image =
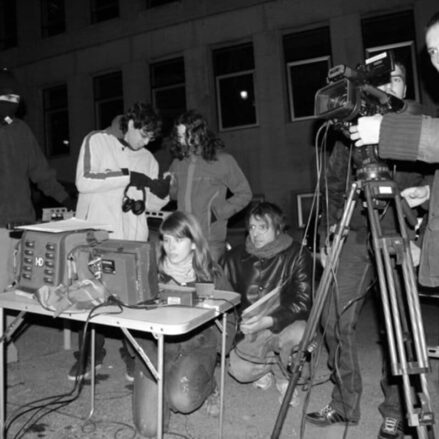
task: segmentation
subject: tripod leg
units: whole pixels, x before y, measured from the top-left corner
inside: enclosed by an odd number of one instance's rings
[[[409,243],[405,227],[400,200],[397,190],[393,188],[391,200],[397,216],[399,230],[392,236],[384,235],[381,229],[378,212],[375,201],[374,196],[380,193],[376,187],[383,183],[376,182],[365,184],[365,193],[379,282],[388,342],[392,374],[401,376],[407,415],[408,425],[416,427],[419,439],[428,438],[428,426],[434,437],[433,418],[425,373],[428,369],[428,359],[418,296],[409,247]],[[395,272],[393,268],[391,255],[396,257],[396,262],[402,266],[402,273],[404,280],[404,294],[397,295],[396,289],[399,284],[394,278]],[[404,330],[411,330],[409,338],[413,341],[409,351],[404,341]],[[398,305],[398,300],[404,300],[406,307]],[[402,324],[409,321],[410,325]]]
[[[329,289],[331,286],[339,259],[340,254],[345,240],[350,222],[358,195],[359,188],[357,183],[353,183],[347,199],[341,220],[336,231],[326,263],[317,291],[315,295],[313,304],[296,357],[296,361],[276,421],[271,437],[271,439],[278,439],[289,407],[289,403],[299,380],[301,372],[305,363],[315,336],[316,332],[326,300]]]

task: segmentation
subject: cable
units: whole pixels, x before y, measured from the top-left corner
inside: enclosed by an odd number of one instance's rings
[[[21,434],[26,432],[31,426],[48,414],[60,408],[61,407],[55,407],[51,409],[47,409],[52,405],[59,405],[62,407],[76,400],[79,396],[83,387],[83,376],[79,379],[77,378],[71,391],[60,395],[55,395],[35,400],[24,405],[22,408],[28,407],[27,409],[14,415],[12,419],[8,421],[5,427],[6,432],[10,429],[12,424],[23,415],[31,411],[35,410],[35,412],[22,426],[16,434],[15,438],[19,439]],[[94,306],[90,311],[85,322],[83,332],[80,352],[78,360],[78,374],[85,359],[86,341],[88,325],[91,319],[100,314],[118,314],[122,312],[122,308],[114,312],[108,312],[97,314],[93,314],[101,308],[110,305],[106,301],[105,303]],[[29,407],[32,404],[43,402],[44,401],[48,401],[46,404]],[[36,420],[31,425],[31,421],[37,416]],[[63,398],[70,398],[70,399],[63,400]],[[46,411],[42,413],[40,412],[46,409]]]

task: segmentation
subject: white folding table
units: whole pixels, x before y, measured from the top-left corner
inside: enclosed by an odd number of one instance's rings
[[[142,309],[124,308],[120,314],[106,314],[105,312],[116,312],[119,307],[112,305],[99,309],[100,314],[93,317],[91,323],[121,328],[158,381],[158,430],[157,435],[158,439],[163,439],[163,384],[164,362],[164,337],[188,333],[207,322],[222,317],[222,324],[218,325],[222,331],[220,398],[219,438],[222,438],[224,396],[227,311],[240,303],[240,295],[233,292],[215,290],[212,297],[204,302],[204,307],[165,306],[149,310]],[[36,299],[24,297],[16,292],[0,293],[0,339],[4,335],[4,309],[21,311],[44,315],[52,315],[52,312],[43,308]],[[132,336],[129,330],[134,330],[152,333],[158,342],[157,370]],[[4,438],[5,434],[6,398],[5,383],[5,365],[4,342],[0,348],[0,427],[1,437]],[[64,312],[57,318],[85,322],[88,317],[88,313]],[[93,414],[94,406],[94,374],[92,374],[92,406],[89,417]],[[94,349],[91,349],[92,367],[94,367]],[[94,332],[92,332],[92,344],[94,341]]]

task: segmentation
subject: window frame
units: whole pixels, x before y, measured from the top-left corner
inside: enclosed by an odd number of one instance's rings
[[[124,107],[124,99],[123,78],[123,74],[122,70],[115,70],[110,72],[93,75],[92,79],[93,85],[93,98],[94,118],[96,129],[104,129],[106,128],[105,124],[101,124],[102,120],[101,119],[102,112],[101,109],[101,105],[109,102],[113,102],[120,101],[122,105],[122,112]],[[116,95],[109,97],[101,98],[97,98],[96,87],[96,82],[99,80],[97,79],[116,74],[119,74],[121,83],[121,95]],[[117,117],[116,113],[113,117]]]
[[[222,44],[212,48],[211,53],[211,63],[214,86],[215,86],[215,107],[217,114],[218,131],[223,132],[251,128],[259,126],[259,117],[256,82],[257,83],[254,43],[252,40],[243,40]],[[223,105],[221,100],[222,82],[232,78],[246,77],[244,76],[251,76],[251,91],[253,99],[253,104],[254,122],[229,126],[225,127],[222,112]],[[237,54],[240,58],[238,64],[236,61]],[[239,53],[243,50],[245,52]],[[236,60],[233,62],[229,61]]]
[[[307,59],[287,62],[286,65],[287,73],[288,95],[290,110],[290,116],[289,118],[291,122],[302,121],[304,120],[315,119],[316,117],[314,113],[314,105],[313,107],[313,111],[312,115],[295,117],[294,100],[294,92],[291,75],[291,69],[292,67],[305,65],[315,63],[327,62],[327,67],[326,71],[328,72],[331,67],[332,63],[332,59],[331,55],[327,55],[323,56]],[[327,84],[323,83],[320,88],[325,86]]]
[[[167,117],[166,113],[167,112],[163,113],[163,109],[158,106],[158,94],[162,92],[166,92],[174,89],[176,90],[181,89],[184,93],[184,108],[178,111],[178,113],[173,116],[168,115],[174,119],[187,110],[187,91],[186,82],[185,61],[184,56],[179,56],[171,58],[158,61],[150,64],[149,69],[151,88],[150,86],[151,94],[151,99],[153,107],[157,109],[163,116]],[[154,72],[154,68],[167,63],[171,63],[174,62],[181,62],[182,64],[184,75],[183,81],[179,82],[172,83],[165,85],[154,86],[154,79],[155,77]],[[167,129],[168,127],[163,126],[163,129]],[[167,121],[171,122],[170,120]]]
[[[44,130],[45,150],[47,157],[51,158],[58,157],[69,156],[71,152],[70,141],[70,132],[69,109],[68,84],[64,83],[45,87],[41,90],[42,94],[43,110],[43,122]],[[54,153],[54,144],[51,126],[52,119],[50,116],[54,114],[59,114],[65,112],[67,117],[67,152]],[[46,93],[61,87],[65,89],[66,95],[66,99],[65,106],[61,107],[48,107],[46,104]]]
[[[114,1],[117,6],[117,15],[113,16],[109,18],[101,19],[97,19],[97,16],[98,18],[100,12],[111,8],[108,6],[100,7],[100,8],[96,6],[96,2],[95,0],[91,0],[89,4],[90,8],[90,20],[91,24],[96,24],[104,22],[115,19],[120,17],[120,1],[118,0],[114,0]]]
[[[65,0],[62,0],[63,8],[63,18],[62,22],[63,28],[60,32],[51,33],[50,29],[56,28],[56,25],[61,21],[49,21],[49,4],[50,0],[41,0],[40,4],[41,16],[41,32],[42,38],[50,38],[50,37],[62,34],[66,32],[66,25],[65,4]]]
[[[255,74],[255,68],[247,70],[242,70],[242,71],[225,74],[215,76],[215,88],[218,119],[219,132],[225,132],[238,129],[242,129],[255,127],[259,126],[259,122],[258,107],[256,104],[256,98],[255,85],[256,81]],[[255,112],[255,122],[251,124],[242,125],[238,125],[231,127],[224,127],[221,109],[221,94],[220,81],[226,79],[234,77],[244,76],[249,74],[252,76],[253,90],[255,100],[254,104]]]
[[[18,46],[18,22],[16,1],[10,1],[8,4],[6,0],[0,4],[0,23],[2,27],[2,31],[0,33],[0,51],[7,50]],[[13,20],[6,18],[11,15],[9,14],[13,14]],[[13,6],[13,11],[4,6]]]
[[[398,49],[405,48],[409,48],[411,64],[411,69],[412,77],[408,79],[410,79],[409,84],[407,84],[407,77],[406,80],[407,89],[412,88],[414,93],[414,99],[416,102],[420,102],[420,94],[418,74],[417,68],[416,57],[416,51],[415,42],[412,40],[407,41],[366,48],[365,49],[365,57],[368,58],[378,54],[379,53],[385,51]]]
[[[297,209],[297,220],[298,228],[304,229],[307,224],[310,215],[314,210],[313,206],[315,195],[315,193],[301,193],[296,195]]]

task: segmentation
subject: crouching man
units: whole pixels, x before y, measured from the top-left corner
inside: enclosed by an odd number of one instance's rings
[[[274,380],[282,396],[281,401],[288,385],[288,377],[285,373],[291,354],[301,341],[311,306],[312,260],[309,251],[285,232],[285,218],[279,207],[269,202],[262,202],[251,207],[247,217],[248,236],[244,244],[227,252],[221,262],[234,291],[241,293],[241,309],[240,338],[230,354],[229,372],[237,381],[245,383],[253,382],[254,386],[265,390],[271,386]]]

